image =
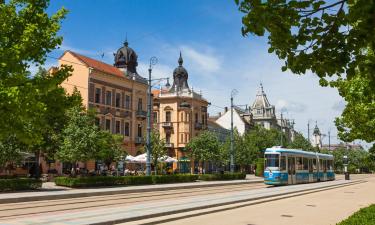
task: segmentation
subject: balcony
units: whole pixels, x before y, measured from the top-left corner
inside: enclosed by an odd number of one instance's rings
[[[137,110],[136,113],[136,117],[139,118],[146,118],[147,116],[147,111],[139,110]]]
[[[168,148],[173,148],[174,146],[174,144],[172,143],[165,143],[165,147]]]
[[[173,127],[173,123],[171,122],[162,122],[162,127],[164,128],[168,128],[169,129]]]
[[[201,130],[203,127],[202,123],[198,122],[196,122],[194,127],[195,127],[196,130]]]
[[[135,144],[143,144],[144,142],[144,138],[142,137],[136,137],[135,140]]]

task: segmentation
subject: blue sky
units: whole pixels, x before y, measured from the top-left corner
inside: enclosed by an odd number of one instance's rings
[[[60,34],[65,38],[60,49],[49,54],[54,57],[60,56],[64,50],[71,50],[113,64],[113,54],[122,44],[127,36],[130,46],[137,52],[139,61],[138,71],[142,76],[147,76],[147,63],[150,57],[156,56],[159,62],[154,69],[154,77],[172,77],[173,70],[177,65],[177,61],[180,50],[184,59],[184,65],[189,73],[189,84],[197,91],[202,90],[203,96],[214,105],[222,107],[229,105],[230,91],[234,88],[238,90],[238,94],[235,99],[236,104],[251,104],[254,99],[259,83],[262,82],[270,102],[275,105],[279,116],[282,110],[285,117],[295,119],[296,129],[306,135],[308,120],[313,126],[317,120],[322,133],[326,135],[330,129],[332,137],[330,142],[335,143],[337,133],[333,122],[334,118],[340,114],[345,104],[335,89],[319,87],[317,78],[312,74],[307,74],[302,76],[294,75],[289,72],[282,73],[280,68],[283,63],[275,56],[267,53],[267,38],[250,36],[245,38],[241,34],[241,14],[232,0],[180,0],[176,1],[164,0],[83,0],[77,1],[66,0],[52,1],[48,12],[52,13],[63,6],[69,10],[67,17],[63,22]],[[223,109],[211,105],[209,112],[212,116]],[[56,60],[49,58],[46,65],[56,65]],[[323,142],[328,144],[328,137],[324,137]],[[104,57],[99,56],[104,53]]]

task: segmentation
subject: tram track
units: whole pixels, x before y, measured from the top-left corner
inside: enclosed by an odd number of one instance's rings
[[[266,185],[254,183],[252,184],[239,184],[230,186],[203,188],[196,188],[189,190],[173,190],[157,191],[153,194],[147,193],[123,194],[117,195],[90,197],[77,198],[66,200],[65,199],[59,200],[55,200],[19,203],[12,203],[0,205],[0,221],[17,218],[36,215],[40,215],[48,213],[53,213],[72,212],[87,209],[92,209],[110,206],[126,206],[132,204],[141,203],[146,201],[163,201],[171,199],[194,197],[202,195],[212,195],[237,191],[249,190],[249,188],[253,189],[266,188]]]

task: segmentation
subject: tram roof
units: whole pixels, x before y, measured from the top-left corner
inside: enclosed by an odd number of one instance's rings
[[[275,147],[271,148],[267,148],[265,151],[265,153],[270,153],[274,152],[283,153],[292,153],[299,154],[307,156],[316,156],[316,155],[320,157],[321,158],[328,159],[332,159],[334,158],[333,155],[318,153],[314,152],[310,152],[297,149],[290,149],[284,148]]]

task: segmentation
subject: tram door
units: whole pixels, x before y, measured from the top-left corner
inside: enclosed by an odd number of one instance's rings
[[[288,157],[288,184],[294,184],[296,183],[296,179],[295,164],[295,157]]]

